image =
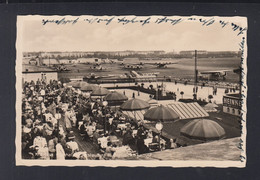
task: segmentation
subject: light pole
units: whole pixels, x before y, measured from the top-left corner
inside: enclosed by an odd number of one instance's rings
[[[43,118],[42,117],[42,105],[43,97],[41,96],[37,99],[40,101],[40,105],[41,117],[41,122]]]
[[[197,63],[197,50],[195,50],[195,71],[194,82],[194,86],[195,92],[194,92],[197,96],[197,90],[198,76]]]
[[[155,126],[156,128],[159,132],[159,150],[161,150],[161,145],[160,141],[163,127],[163,125],[161,121],[157,122]]]
[[[107,130],[107,126],[106,128],[107,122],[107,118],[105,114],[104,121],[104,134],[106,134]],[[104,108],[105,109],[108,104],[108,102],[107,101],[103,101],[102,104]]]

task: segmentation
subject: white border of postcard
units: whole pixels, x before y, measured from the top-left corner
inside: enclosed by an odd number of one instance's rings
[[[31,15],[26,16],[17,16],[17,35],[16,48],[17,52],[16,67],[16,143],[16,165],[19,166],[86,166],[95,167],[93,166],[118,167],[122,166],[131,167],[157,167],[161,166],[168,167],[246,167],[246,116],[247,108],[246,104],[247,88],[247,17],[222,17],[214,16],[210,17],[198,16],[172,16],[166,17],[170,19],[175,19],[182,18],[186,20],[190,18],[208,18],[206,19],[214,18],[217,22],[224,21],[229,22],[233,20],[239,21],[246,29],[242,32],[245,39],[244,44],[243,51],[241,59],[243,59],[242,68],[243,68],[242,91],[243,96],[242,111],[243,112],[242,119],[242,131],[241,140],[242,144],[241,155],[241,161],[170,161],[138,160],[139,161],[133,160],[88,160],[84,161],[80,160],[67,160],[63,161],[53,160],[26,160],[21,158],[21,109],[22,91],[21,93],[22,85],[22,54],[23,50],[21,46],[22,39],[23,21],[28,20],[37,20],[41,21],[42,19],[47,17],[51,17],[51,19],[64,17],[69,18],[75,18],[76,16],[49,16]],[[156,18],[161,17],[163,18],[165,16],[151,16],[150,22],[151,21]],[[83,18],[95,17],[95,16],[78,16],[79,18]],[[112,16],[97,16],[97,17],[108,18]],[[239,29],[233,33],[239,33]],[[126,17],[136,17],[134,16],[123,16]],[[225,27],[228,28],[233,28],[231,27]]]

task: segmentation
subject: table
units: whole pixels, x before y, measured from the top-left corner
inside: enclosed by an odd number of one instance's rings
[[[133,152],[131,148],[128,146],[123,146],[115,148],[115,151],[113,155],[112,159],[120,159],[125,158],[131,156]]]
[[[144,143],[148,148],[149,146],[149,144],[152,143],[153,138],[146,138],[148,139],[144,139]]]
[[[146,138],[148,139],[144,139],[144,143],[148,148],[149,146],[149,144],[152,143],[153,138]],[[165,145],[166,141],[165,140],[161,138],[160,141],[161,145]]]
[[[118,123],[117,128],[123,130],[127,128],[127,125],[125,124],[119,124]]]

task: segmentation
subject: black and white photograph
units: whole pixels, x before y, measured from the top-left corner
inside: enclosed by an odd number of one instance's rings
[[[158,167],[162,166],[179,167],[246,167],[246,137],[247,61],[247,17],[193,16],[132,16],[93,16],[89,15],[69,16],[18,15],[17,20],[17,30],[16,49],[17,53],[16,68],[16,166],[98,166],[117,167],[121,166],[132,167]]]

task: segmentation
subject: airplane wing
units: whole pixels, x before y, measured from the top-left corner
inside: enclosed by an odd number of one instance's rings
[[[174,64],[179,64],[176,62],[144,62],[144,64],[157,65],[161,65]]]
[[[221,73],[225,72],[234,71],[230,69],[229,70],[225,70],[211,71],[200,71],[201,74],[208,74]]]

